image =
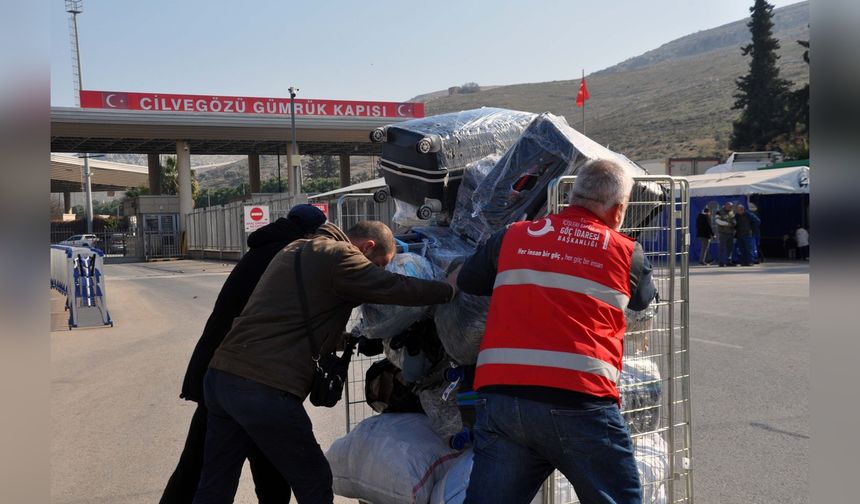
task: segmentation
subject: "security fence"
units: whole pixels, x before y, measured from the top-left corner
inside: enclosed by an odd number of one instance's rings
[[[270,209],[270,219],[273,221],[278,218],[286,216],[292,206],[307,202],[307,195],[294,196],[278,193],[270,195],[255,195],[253,199],[205,208],[199,208],[186,215],[186,235],[188,252],[200,257],[239,258],[247,251],[247,235],[244,229],[244,207],[248,205],[268,205]]]

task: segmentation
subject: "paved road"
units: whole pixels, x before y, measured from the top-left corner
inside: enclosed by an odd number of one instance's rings
[[[116,324],[114,328],[64,330],[61,313],[54,317],[56,329],[52,334],[52,502],[63,504],[104,503],[156,503],[181,450],[194,404],[177,398],[187,361],[217,294],[232,265],[197,261],[171,262],[106,266],[110,309]],[[808,503],[809,383],[808,265],[769,264],[751,268],[699,268],[692,270],[692,334],[695,482],[696,501],[702,503]],[[344,431],[343,409],[309,409],[320,444],[325,448]],[[254,503],[253,488],[247,469],[240,484],[236,503]],[[58,297],[54,296],[55,311],[63,310]]]

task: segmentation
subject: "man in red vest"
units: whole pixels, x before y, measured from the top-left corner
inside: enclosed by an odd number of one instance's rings
[[[464,264],[456,279],[462,292],[492,296],[478,360],[474,385],[478,393],[474,464],[465,502],[469,504],[495,503],[528,504],[554,469],[560,470],[572,483],[581,503],[641,504],[641,488],[629,432],[619,410],[620,397],[616,386],[622,367],[625,308],[643,311],[657,294],[651,279],[651,267],[639,243],[618,231],[623,220],[634,180],[613,161],[597,160],[579,169],[567,210],[536,221],[517,222],[492,236]]]

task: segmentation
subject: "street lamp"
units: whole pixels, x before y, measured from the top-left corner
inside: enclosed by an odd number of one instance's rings
[[[80,92],[82,89],[82,78],[78,32],[76,18],[78,14],[82,13],[82,0],[65,0],[66,12],[71,15],[70,22],[70,28],[74,42],[72,49],[72,53],[74,62],[73,70],[76,74],[77,79],[75,83],[77,86],[75,100],[80,106]],[[83,181],[85,190],[87,233],[93,233],[93,211],[92,200],[91,173],[88,160],[88,155],[83,156],[84,163],[83,166]]]
[[[288,90],[290,95],[291,121],[292,153],[289,159],[294,159],[298,154],[295,125],[295,105],[294,101],[296,94],[300,89],[291,86]],[[295,194],[301,193],[301,167],[299,163],[299,170],[295,171],[293,166],[296,162],[292,162],[290,167],[291,173],[295,182]]]

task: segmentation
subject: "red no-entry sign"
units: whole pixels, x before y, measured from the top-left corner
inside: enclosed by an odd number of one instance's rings
[[[244,206],[244,226],[247,233],[255,230],[270,223],[269,208],[267,205]]]

